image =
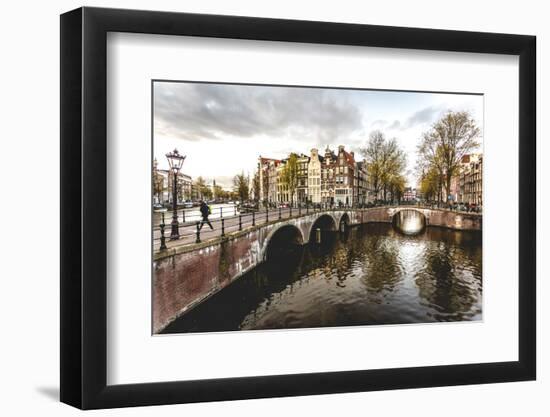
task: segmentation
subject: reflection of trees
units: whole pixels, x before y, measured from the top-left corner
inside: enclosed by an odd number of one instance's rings
[[[450,232],[437,228],[429,230],[426,236],[426,247],[423,254],[424,267],[417,273],[415,281],[419,291],[419,296],[432,308],[436,310],[434,318],[440,321],[454,320],[462,320],[480,312],[476,305],[479,301],[478,296],[481,292],[481,247],[479,240],[480,236],[472,233],[456,232]]]
[[[363,280],[369,291],[377,293],[384,291],[392,291],[396,286],[402,277],[402,273],[399,258],[399,240],[391,237],[396,235],[388,224],[374,224],[369,226],[367,236],[362,242],[363,244],[361,250],[364,260],[363,273],[364,271]]]
[[[428,227],[421,235],[407,236],[395,231],[390,224],[370,224],[357,228],[350,229],[348,234],[329,232],[323,235],[322,244],[295,246],[284,254],[283,258],[272,258],[247,273],[224,289],[171,324],[166,332],[210,331],[233,330],[240,328],[281,328],[357,324],[468,320],[480,312],[482,254],[480,233],[460,232]],[[291,228],[282,231],[278,238],[287,243],[296,231]]]

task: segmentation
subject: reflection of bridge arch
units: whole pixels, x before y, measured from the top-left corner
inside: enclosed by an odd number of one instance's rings
[[[337,223],[333,215],[326,213],[321,215],[314,221],[313,221],[309,229],[308,235],[310,241],[314,240],[311,235],[314,234],[317,228],[321,229],[323,231],[337,231]]]
[[[270,248],[294,245],[302,245],[305,241],[304,236],[301,229],[295,225],[291,224],[283,224],[270,231],[264,242],[261,254],[261,259],[267,260]]]

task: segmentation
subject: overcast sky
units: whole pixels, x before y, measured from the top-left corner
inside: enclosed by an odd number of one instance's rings
[[[176,148],[187,157],[182,171],[194,178],[202,176],[210,183],[215,177],[216,183],[230,189],[233,176],[240,172],[253,173],[259,156],[282,159],[292,152],[308,154],[314,146],[323,152],[327,145],[334,149],[341,145],[356,154],[356,160],[362,160],[358,151],[366,145],[369,133],[374,130],[382,130],[388,138],[395,137],[407,154],[409,185],[416,186],[414,171],[416,160],[416,149],[421,133],[426,130],[447,110],[469,110],[481,129],[483,118],[483,97],[478,95],[311,88],[303,88],[172,82],[154,82],[154,154],[161,168],[167,168],[166,153]]]

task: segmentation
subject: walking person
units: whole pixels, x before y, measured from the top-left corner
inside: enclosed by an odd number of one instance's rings
[[[202,219],[200,223],[199,230],[200,231],[206,222],[213,231],[213,227],[208,218],[208,217],[211,213],[210,207],[202,200],[201,199],[200,205],[200,209],[199,209],[201,213]]]

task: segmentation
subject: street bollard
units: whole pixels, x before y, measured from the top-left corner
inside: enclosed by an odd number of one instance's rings
[[[266,223],[268,223],[269,219],[269,210],[267,206],[266,208]]]
[[[237,206],[235,204],[234,206],[234,216],[236,216],[236,210]]]
[[[221,221],[221,236],[224,237],[225,235],[225,227],[224,225],[225,219],[222,218]]]
[[[160,225],[160,231],[161,235],[160,240],[160,250],[166,250],[167,248],[165,241],[164,228],[165,230],[165,222],[164,213],[162,213],[162,221]]]
[[[279,205],[278,216],[279,221],[281,218],[281,208]]]
[[[301,203],[298,207],[298,216],[301,216]]]
[[[239,215],[239,231],[243,230],[242,229],[242,215]]]
[[[252,226],[255,226],[255,211],[252,211]]]
[[[200,237],[200,222],[196,222],[196,239],[195,243],[199,243],[201,242]]]
[[[185,210],[182,210],[182,223],[185,223],[186,222],[185,217]]]

